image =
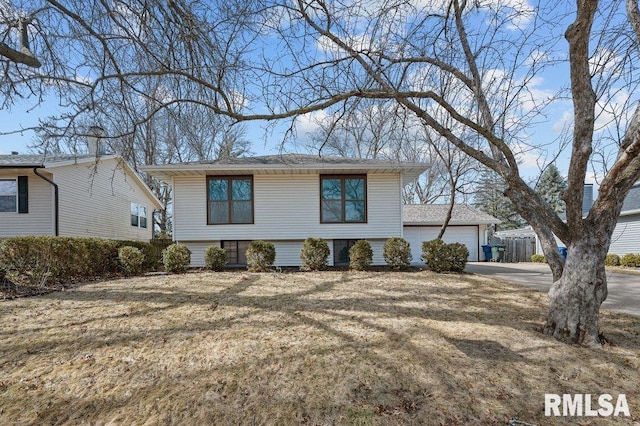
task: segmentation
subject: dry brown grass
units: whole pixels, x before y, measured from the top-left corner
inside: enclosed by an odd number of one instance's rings
[[[92,283],[64,292],[0,303],[0,424],[482,424],[505,424],[513,418],[538,424],[556,424],[559,419],[544,419],[544,393],[626,394],[633,417],[622,422],[632,424],[640,414],[640,326],[637,318],[603,311],[602,328],[610,343],[603,351],[564,345],[540,333],[546,295],[483,277],[437,275],[427,272],[380,272],[358,273],[332,271],[320,273],[256,274],[238,272],[208,273],[134,278]]]

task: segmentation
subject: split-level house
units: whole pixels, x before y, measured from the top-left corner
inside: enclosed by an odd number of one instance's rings
[[[418,163],[405,163],[389,161],[288,154],[149,166],[140,167],[143,171],[169,184],[173,192],[173,239],[189,247],[192,252],[192,266],[203,266],[206,247],[213,245],[225,248],[230,266],[246,264],[245,252],[251,240],[265,240],[273,242],[276,248],[276,266],[300,266],[300,253],[303,242],[307,237],[319,237],[328,241],[331,250],[330,265],[343,265],[348,263],[348,250],[358,239],[366,239],[371,243],[374,254],[373,264],[384,264],[383,245],[387,238],[404,235],[402,192],[404,185],[414,181],[429,165]],[[479,227],[463,228],[464,222],[459,229],[473,233],[473,248],[477,261]],[[433,226],[433,222],[412,224],[412,226]]]

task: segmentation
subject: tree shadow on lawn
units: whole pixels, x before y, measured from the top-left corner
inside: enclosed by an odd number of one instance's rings
[[[213,367],[195,373],[178,364],[179,375],[167,371],[154,383],[142,382],[140,392],[150,395],[144,404],[154,404],[152,396],[161,395],[161,415],[166,415],[173,403],[165,398],[167,392],[184,403],[188,394],[194,401],[186,410],[206,422],[212,414],[234,422],[252,418],[262,422],[277,419],[279,414],[264,408],[270,404],[283,404],[282,422],[319,423],[329,418],[339,423],[388,419],[392,422],[431,419],[452,425],[480,420],[505,421],[522,410],[533,418],[544,399],[538,384],[544,378],[526,375],[525,368],[548,375],[547,380],[556,380],[547,369],[548,359],[544,352],[553,349],[570,353],[560,363],[578,362],[573,349],[534,332],[542,311],[539,294],[531,290],[531,298],[512,299],[528,291],[505,286],[493,288],[472,279],[452,288],[425,284],[433,276],[400,275],[401,282],[372,283],[370,274],[344,274],[300,276],[296,286],[287,287],[288,281],[265,274],[245,274],[222,279],[214,274],[199,276],[212,285],[204,290],[187,282],[189,276],[168,278],[163,286],[153,286],[142,279],[124,280],[122,288],[110,282],[106,289],[89,286],[73,291],[49,295],[40,299],[66,310],[70,302],[72,308],[105,309],[82,317],[30,328],[10,348],[19,364],[4,364],[3,368],[16,368],[40,361],[50,353],[89,368],[81,362],[83,354],[114,349],[144,353],[144,348],[170,351],[193,344],[195,351],[184,356],[209,357],[198,345],[200,340],[210,340],[217,350]],[[54,406],[42,420],[53,419],[61,409],[76,411],[94,419],[107,419],[128,405],[116,399],[96,414],[90,394],[74,401],[49,390]],[[506,347],[504,333],[491,339],[486,335],[506,329],[513,337],[537,340],[523,349]],[[217,391],[212,401],[203,400],[210,383],[202,377],[218,380],[235,380],[238,385]],[[223,346],[230,339],[239,339],[236,347],[228,350],[231,359],[225,362]],[[138,383],[135,371],[122,371],[124,382]],[[296,394],[318,394],[317,399],[300,400]],[[563,388],[580,392],[580,386],[562,383]],[[608,361],[620,361],[617,354],[603,354]],[[233,414],[223,407],[230,403],[238,405]],[[139,320],[144,322],[132,329],[125,324]],[[6,343],[11,331],[2,333]],[[57,337],[42,334],[58,331]],[[483,336],[479,327],[489,328]],[[142,329],[146,319],[152,325]],[[511,312],[508,319],[501,311]],[[279,343],[270,346],[270,338]]]
[[[111,317],[125,317],[142,316],[190,304],[197,306],[225,305],[266,310],[304,311],[319,312],[342,310],[403,317],[411,317],[441,321],[465,321],[510,327],[519,330],[531,331],[541,324],[540,309],[537,305],[537,292],[512,286],[492,288],[482,287],[466,282],[454,289],[435,285],[424,288],[424,278],[413,274],[407,275],[413,279],[404,279],[402,283],[391,283],[388,288],[372,288],[367,285],[368,276],[342,272],[339,277],[317,283],[306,285],[304,289],[279,288],[267,295],[246,294],[247,290],[259,283],[261,279],[268,278],[269,274],[245,274],[233,280],[221,289],[212,286],[211,291],[192,290],[192,286],[173,285],[161,288],[150,284],[97,289],[85,286],[76,291],[59,292],[43,296],[42,299],[59,300],[69,299],[75,302],[103,302],[107,300],[124,305],[140,302],[144,307],[120,313]],[[519,296],[523,294],[530,298],[532,306],[521,304],[514,309],[514,304],[509,295]],[[81,325],[106,318],[109,316],[75,321],[71,320],[67,325]],[[346,289],[336,287],[363,281],[362,287]],[[501,311],[510,311],[514,314],[506,323]],[[170,280],[180,280],[183,276],[171,276]],[[447,275],[448,280],[457,276]],[[79,305],[71,309],[83,309]],[[299,274],[300,278],[304,279],[304,274]],[[211,278],[215,280],[216,276],[212,274]]]

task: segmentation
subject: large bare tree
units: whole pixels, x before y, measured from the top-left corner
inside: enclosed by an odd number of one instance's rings
[[[506,194],[519,212],[537,231],[554,277],[545,332],[565,341],[594,345],[599,344],[599,307],[607,295],[604,260],[624,197],[640,175],[640,111],[637,106],[638,42],[640,34],[640,15],[636,0],[600,2],[596,0],[517,2],[502,0],[431,0],[411,2],[391,0],[332,2],[321,0],[242,0],[238,1],[140,0],[91,2],[47,0],[24,0],[19,8],[32,38],[30,51],[43,65],[39,68],[28,67],[8,55],[1,64],[7,79],[0,85],[7,99],[42,89],[56,90],[72,111],[60,122],[71,123],[103,102],[129,92],[153,99],[161,110],[177,104],[198,104],[239,121],[288,119],[320,109],[338,113],[355,98],[398,102],[461,152],[500,174],[508,186]],[[571,161],[564,198],[568,218],[564,223],[549,204],[520,177],[520,153],[535,148],[529,126],[543,119],[548,96],[537,96],[535,84],[547,68],[569,81],[566,93],[572,105]],[[582,217],[582,189],[589,166],[599,161],[603,168],[599,195],[588,217]],[[144,93],[140,81],[161,76],[169,93]],[[14,22],[5,20],[4,43],[20,47]],[[554,234],[570,249],[566,262],[558,255]],[[146,62],[129,60],[132,56],[148,58]],[[468,131],[477,135],[470,144]]]

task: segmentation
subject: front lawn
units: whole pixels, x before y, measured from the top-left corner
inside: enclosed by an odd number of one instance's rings
[[[623,419],[623,424],[640,420],[640,319],[604,311],[601,319],[603,332],[609,342],[602,351],[564,345],[539,333],[545,314],[546,294],[491,279],[465,275],[438,275],[428,272],[330,272],[316,273],[190,273],[183,275],[144,277],[89,283],[71,290],[36,297],[0,302],[0,424],[289,424],[504,424],[513,419],[539,424],[559,423],[559,419],[544,418],[544,394],[626,394],[633,419]]]

